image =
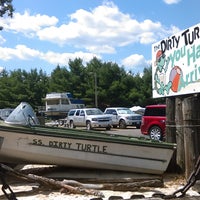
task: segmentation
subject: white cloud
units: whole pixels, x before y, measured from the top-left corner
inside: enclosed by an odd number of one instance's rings
[[[13,18],[0,18],[0,22],[6,32],[20,33],[28,37],[36,37],[32,39],[37,39],[41,41],[41,46],[43,41],[47,41],[56,45],[72,47],[72,53],[59,53],[49,50],[45,53],[24,45],[18,45],[13,48],[0,47],[0,59],[5,60],[10,60],[11,58],[26,59],[31,59],[38,58],[52,64],[67,64],[69,59],[73,59],[79,57],[87,62],[95,56],[99,58],[101,54],[115,54],[117,48],[124,47],[135,43],[146,44],[150,44],[175,33],[179,31],[178,27],[173,26],[166,28],[158,21],[154,21],[147,19],[139,21],[128,14],[121,12],[115,4],[110,1],[90,10],[86,10],[80,9],[76,11],[69,16],[69,21],[63,24],[54,16],[40,15],[42,14],[31,15],[27,10],[22,14],[15,12]],[[142,68],[148,64],[142,55],[135,54],[123,59],[122,64],[130,69],[140,69],[140,65]],[[0,36],[0,43],[6,43],[6,40]],[[173,2],[175,3],[175,1],[165,0],[166,3]],[[74,50],[75,47],[78,51]]]
[[[167,4],[176,4],[180,2],[182,0],[162,0]]]
[[[154,22],[149,19],[140,22],[130,16],[119,11],[118,7],[112,3],[108,3],[97,7],[91,11],[82,10],[78,10],[70,16],[71,18],[70,23],[63,25],[59,27],[53,27],[55,28],[53,32],[51,27],[40,30],[38,34],[40,39],[52,41],[57,42],[61,44],[65,44],[69,43],[79,48],[83,48],[95,53],[99,52],[104,53],[114,53],[116,47],[120,47],[135,43],[149,44],[156,41],[160,39],[159,36],[161,34],[167,36],[166,32],[172,32],[172,30],[164,28],[160,22]],[[51,32],[53,34],[48,34]]]
[[[166,29],[160,22],[154,22],[149,19],[140,22],[133,18],[128,14],[122,13],[115,4],[111,3],[106,3],[88,11],[81,9],[78,10],[69,16],[69,22],[56,27],[57,22],[57,18],[53,17],[49,17],[41,15],[31,16],[38,21],[49,21],[49,23],[43,23],[30,27],[30,32],[34,30],[39,39],[43,41],[47,41],[64,46],[62,45],[70,45],[79,49],[84,49],[93,53],[115,53],[115,48],[125,46],[134,43],[149,44],[156,41],[160,39],[160,35],[165,35],[166,38],[168,32],[174,32],[170,29]],[[26,13],[20,17],[26,17],[28,13]],[[40,20],[40,18],[43,19],[47,18],[47,20]],[[27,16],[31,19],[30,15]],[[17,19],[21,19],[19,16]],[[25,28],[21,28],[22,30]]]
[[[89,53],[80,52],[70,53],[58,53],[50,51],[46,53],[43,53],[40,58],[41,59],[46,61],[50,63],[51,64],[57,65],[58,64],[62,66],[63,65],[67,65],[70,59],[73,60],[77,58],[81,58],[82,59],[84,63],[88,62],[94,57],[96,57],[100,59],[101,57],[97,55]]]
[[[0,59],[5,61],[8,60],[15,58],[21,59],[23,60],[27,60],[31,58],[38,57],[40,54],[40,52],[36,50],[32,49],[29,48],[24,45],[17,45],[16,48],[12,49],[14,48],[4,48],[0,47]]]
[[[16,49],[17,54],[16,54],[18,58],[22,59],[26,59],[33,58],[40,56],[40,52],[37,50],[31,49],[27,47],[24,45],[18,45],[17,44]]]
[[[55,17],[50,17],[46,15],[42,15],[38,14],[34,15],[30,15],[30,13],[26,11],[25,10],[24,14],[17,13],[14,13],[13,18],[6,18],[0,19],[0,21],[5,31],[12,31],[16,33],[22,33],[27,35],[25,36],[31,36],[41,29],[47,26],[55,26],[58,21],[59,20]]]
[[[33,49],[29,48],[24,45],[17,45],[14,49],[12,48],[4,48],[0,47],[0,59],[6,61],[6,60],[10,60],[14,58],[21,59],[21,60],[40,59],[46,61],[47,63],[57,65],[57,64],[64,65],[68,64],[69,59],[73,60],[76,58],[80,58],[84,61],[82,62],[88,62],[94,57],[101,59],[101,57],[100,56],[96,54],[80,52],[68,53],[59,53],[51,51],[46,52],[46,53]]]
[[[11,59],[15,57],[15,54],[16,50],[11,48],[9,48],[3,47],[5,48],[0,47],[0,59],[4,61],[10,60]]]
[[[122,65],[128,70],[132,71],[141,72],[139,73],[143,72],[144,67],[149,67],[151,62],[152,61],[146,61],[143,55],[136,54],[132,54],[134,55],[131,55],[121,61]]]
[[[92,46],[93,45],[86,47],[86,50],[90,51],[88,52],[93,52],[101,54],[99,53],[105,53],[110,54],[108,53],[112,54],[110,53],[116,53],[116,51],[114,47],[110,46],[105,44],[106,45],[102,45],[100,49],[99,46],[94,46],[96,45]]]

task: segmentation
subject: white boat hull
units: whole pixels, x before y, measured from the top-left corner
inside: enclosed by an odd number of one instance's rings
[[[156,174],[161,174],[166,170],[173,153],[173,149],[154,147],[138,144],[134,144],[118,143],[110,141],[110,142],[87,139],[70,138],[64,137],[47,136],[39,134],[11,132],[5,131],[0,131],[0,161],[3,162],[16,163],[53,164],[57,165],[81,167],[93,168],[108,169]]]
[[[44,164],[68,166],[105,169],[118,170],[154,174],[162,174],[167,168],[175,148],[175,145],[161,142],[153,142],[149,140],[142,140],[138,138],[132,138],[124,136],[110,135],[104,133],[93,131],[88,131],[51,127],[39,126],[38,121],[30,105],[26,103],[21,103],[9,116],[4,123],[0,124],[0,162],[22,164]]]

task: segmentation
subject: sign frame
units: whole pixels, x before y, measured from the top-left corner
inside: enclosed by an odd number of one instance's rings
[[[189,28],[169,37],[162,40],[156,43],[152,44],[152,88],[153,98],[165,97],[172,96],[188,94],[196,93],[200,93],[200,23],[196,25]]]

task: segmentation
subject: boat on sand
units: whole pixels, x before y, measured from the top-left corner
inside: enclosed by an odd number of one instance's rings
[[[148,139],[116,135],[112,135],[105,132],[81,130],[58,127],[53,127],[41,126],[31,106],[27,102],[22,102],[10,115],[5,121],[1,121],[0,126],[0,162],[4,163],[21,164],[45,164],[65,166],[102,169],[119,170],[139,173],[158,174],[162,174],[166,170],[177,145],[164,142],[152,141]]]

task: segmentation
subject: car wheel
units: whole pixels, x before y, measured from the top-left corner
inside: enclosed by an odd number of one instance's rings
[[[155,126],[151,127],[151,128],[149,132],[150,139],[155,140],[162,140],[162,133],[160,127],[156,126]]]
[[[91,122],[87,121],[89,122],[86,122],[86,129],[88,130],[92,130]]]
[[[69,126],[69,128],[73,128],[71,129],[75,128],[73,121],[71,119]]]
[[[126,127],[126,125],[125,120],[120,120],[119,125],[120,130],[121,129],[125,129]]]
[[[106,127],[106,130],[110,130],[111,128],[111,126]]]

